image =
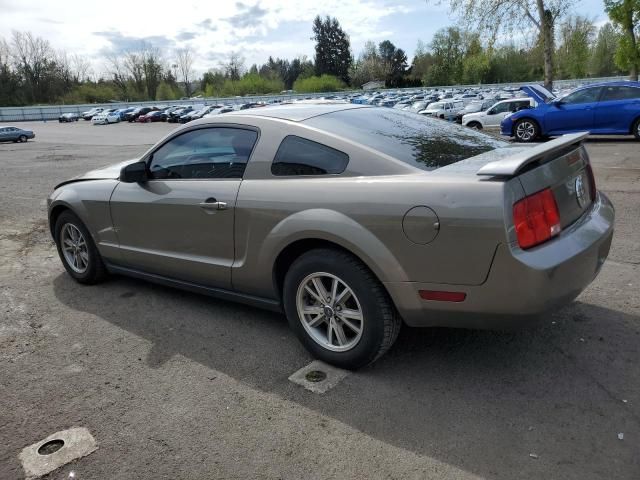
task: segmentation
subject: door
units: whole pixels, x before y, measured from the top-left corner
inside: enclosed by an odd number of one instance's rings
[[[602,94],[595,111],[595,130],[601,133],[629,133],[633,122],[640,113],[640,88],[627,86],[605,86],[602,90]]]
[[[511,106],[509,102],[503,102],[495,105],[488,110],[484,119],[483,118],[483,123],[485,127],[494,127],[499,126],[501,122],[507,114],[511,112]]]
[[[601,88],[599,87],[592,87],[578,90],[562,98],[548,104],[548,109],[545,115],[545,133],[553,134],[580,131],[591,131],[594,127],[594,115]]]
[[[171,138],[152,152],[147,159],[149,181],[139,183],[119,183],[111,198],[112,220],[118,237],[122,265],[171,278],[221,288],[231,288],[231,268],[234,258],[234,213],[236,198],[245,168],[258,135],[254,130],[223,127],[206,127],[191,130]]]

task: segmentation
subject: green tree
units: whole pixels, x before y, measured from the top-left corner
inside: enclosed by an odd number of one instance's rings
[[[455,84],[460,83],[462,76],[464,51],[463,36],[459,28],[455,27],[449,27],[439,30],[435,33],[430,44],[431,53],[433,58],[433,63],[427,74],[427,84],[434,86]]]
[[[349,84],[349,72],[352,60],[349,37],[340,26],[338,19],[327,16],[323,21],[319,15],[314,19],[313,26],[313,31],[314,35],[311,39],[316,41],[315,50],[315,71],[318,76],[325,74],[336,76],[346,83]]]
[[[483,48],[478,34],[467,34],[465,44],[465,53],[462,62],[462,84],[473,84],[485,82],[490,68],[490,53]]]
[[[548,89],[552,88],[554,68],[554,27],[557,20],[563,16],[576,0],[450,0],[451,9],[459,14],[461,20],[467,25],[476,25],[480,31],[488,33],[491,39],[494,40],[499,31],[511,32],[515,29],[527,28],[533,25],[537,32],[543,49],[544,81],[545,85]]]
[[[410,77],[415,81],[419,81],[423,84],[425,84],[427,80],[427,75],[434,62],[434,58],[422,40],[418,40],[418,41],[410,69]]]
[[[614,24],[622,30],[623,34],[618,47],[615,58],[616,63],[621,69],[628,70],[630,80],[638,81],[638,73],[640,66],[640,53],[637,40],[637,36],[640,20],[640,0],[604,0],[605,10]]]
[[[396,47],[393,43],[388,40],[383,40],[378,47],[378,55],[380,59],[384,74],[385,83],[387,87],[398,87],[403,85],[404,78],[408,66],[406,53],[401,49]]]
[[[570,16],[560,25],[559,34],[560,41],[556,55],[558,60],[557,65],[557,71],[561,78],[583,78],[587,76],[591,51],[591,46],[593,42],[596,30],[595,26],[591,20],[582,16]]]
[[[611,23],[607,23],[599,29],[596,42],[592,50],[590,65],[590,70],[594,76],[610,76],[618,73],[618,69],[615,62],[615,56],[619,44],[620,36],[616,31]]]

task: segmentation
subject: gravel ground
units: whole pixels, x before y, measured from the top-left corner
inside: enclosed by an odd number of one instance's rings
[[[349,376],[326,394],[313,394],[286,379],[312,360],[297,342],[280,315],[124,278],[114,278],[101,286],[83,287],[73,282],[63,270],[47,230],[44,200],[56,183],[93,168],[137,156],[175,126],[164,124],[95,126],[80,122],[72,124],[42,123],[20,124],[37,132],[36,139],[25,144],[0,144],[0,480],[24,478],[18,458],[21,449],[61,429],[86,426],[98,442],[99,450],[52,473],[45,478],[107,479],[197,479],[220,478],[311,479],[382,478],[405,479],[639,479],[640,475],[640,159],[633,139],[591,139],[588,144],[598,184],[616,204],[617,224],[611,255],[600,276],[573,304],[546,318],[540,326],[515,332],[487,332],[440,329],[404,329],[392,350],[374,365]]]

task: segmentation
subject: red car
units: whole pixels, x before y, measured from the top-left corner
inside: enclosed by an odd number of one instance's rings
[[[138,117],[137,121],[147,123],[151,122],[155,122],[166,121],[166,115],[164,112],[160,111],[152,111],[143,116]]]

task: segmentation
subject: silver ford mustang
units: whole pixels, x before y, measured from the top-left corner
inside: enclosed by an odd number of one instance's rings
[[[379,358],[393,343],[403,322],[409,325],[490,328],[526,323],[540,314],[570,302],[594,279],[608,254],[613,233],[614,209],[607,197],[597,190],[581,134],[568,135],[533,147],[514,146],[462,127],[398,110],[343,104],[306,104],[244,110],[193,122],[169,134],[140,158],[88,173],[58,185],[48,199],[49,224],[65,269],[78,283],[97,283],[109,273],[123,274],[284,312],[303,344],[318,358],[345,368],[358,368]]]

